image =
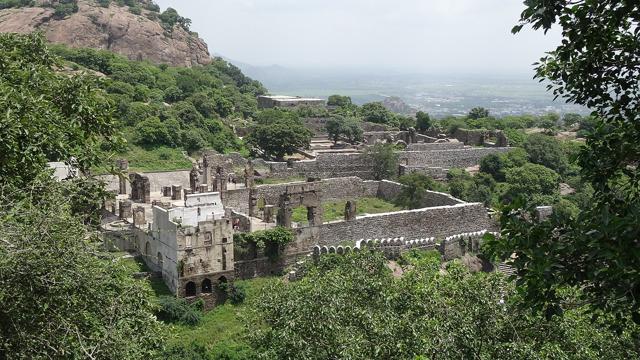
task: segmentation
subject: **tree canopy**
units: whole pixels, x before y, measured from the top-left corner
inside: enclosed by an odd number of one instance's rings
[[[394,277],[379,252],[363,251],[358,254],[344,256],[334,255],[322,256],[317,265],[307,265],[304,279],[293,282],[274,282],[251,303],[253,310],[246,327],[250,330],[250,340],[262,359],[493,359],[556,358],[577,359],[637,357],[630,334],[616,335],[591,323],[578,309],[562,319],[546,320],[518,307],[519,295],[513,284],[500,274],[471,273],[458,261],[441,266],[439,252],[412,252],[398,262],[405,265],[402,277]]]
[[[116,126],[111,114],[109,99],[93,79],[83,76],[67,76],[56,71],[60,65],[59,59],[50,52],[41,34],[23,35],[0,33],[0,107],[3,115],[0,122],[3,133],[0,143],[0,183],[16,185],[22,187],[31,182],[45,168],[48,161],[72,162],[83,172],[100,162],[105,149],[117,149],[119,137],[115,133]]]
[[[640,44],[637,37],[640,6],[637,2],[609,0],[576,2],[532,0],[527,2],[519,23],[512,31],[519,32],[527,25],[546,31],[555,26],[560,28],[563,38],[560,45],[541,59],[537,66],[537,77],[549,81],[548,87],[556,96],[593,109],[593,128],[587,135],[587,141],[578,158],[582,177],[594,190],[590,203],[575,219],[557,216],[539,224],[531,224],[524,210],[506,209],[503,215],[503,240],[493,243],[494,254],[511,260],[517,270],[525,297],[525,305],[553,316],[573,307],[559,295],[568,288],[583,288],[579,301],[589,304],[594,317],[605,317],[620,330],[632,320],[640,324],[640,259],[637,241],[640,185],[637,161],[640,156],[639,102],[638,71],[640,67]]]
[[[309,147],[312,133],[304,125],[296,113],[279,109],[270,109],[261,112],[256,119],[256,124],[252,129],[251,133],[246,139],[247,144],[253,146],[265,156],[277,159],[283,159],[285,155],[289,155],[294,153],[299,149],[305,149]]]

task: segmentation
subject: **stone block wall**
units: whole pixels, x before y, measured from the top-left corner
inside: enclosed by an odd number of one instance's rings
[[[400,165],[400,176],[412,173],[417,173],[429,176],[437,180],[446,180],[449,169],[440,167],[430,167],[412,166]]]
[[[406,151],[422,151],[441,150],[460,149],[465,147],[465,144],[461,142],[457,142],[453,142],[435,143],[417,143],[409,144]]]
[[[160,172],[149,172],[142,174],[149,178],[151,192],[160,192],[163,186],[178,185],[182,186],[184,188],[189,188],[190,184],[189,179],[190,170],[178,170],[180,171]],[[117,176],[109,175],[98,176],[107,183],[107,191],[119,190],[119,180]],[[130,192],[131,187],[127,185],[127,190]]]
[[[470,231],[479,231],[492,228],[490,219],[484,206],[479,203],[464,203],[451,206],[444,206],[363,216],[351,221],[339,221],[327,223],[320,226],[296,229],[296,242],[300,242],[304,246],[311,244],[328,245],[337,245],[344,241],[355,241],[365,238],[395,237],[416,238],[436,237],[441,238],[457,234],[463,229]]]
[[[417,167],[431,167],[454,168],[465,168],[474,166],[479,164],[481,159],[489,154],[502,153],[513,150],[513,148],[505,147],[493,147],[489,148],[470,148],[443,150],[427,151],[420,152],[418,151],[405,151],[399,153],[399,158],[400,164]]]

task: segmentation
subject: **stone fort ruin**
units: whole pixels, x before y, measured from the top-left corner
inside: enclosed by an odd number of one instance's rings
[[[465,202],[443,193],[427,191],[420,209],[357,215],[358,201],[364,198],[378,198],[389,202],[394,200],[403,189],[403,185],[392,181],[373,181],[372,163],[360,151],[318,153],[313,159],[284,163],[245,159],[238,154],[225,155],[209,152],[190,170],[141,174],[129,173],[127,161],[117,162],[124,175],[104,177],[117,199],[105,202],[106,215],[103,224],[106,242],[115,248],[137,252],[177,297],[202,298],[210,308],[225,296],[219,284],[241,279],[280,273],[287,267],[312,254],[332,249],[344,252],[344,243],[361,244],[364,239],[398,239],[395,249],[399,251],[422,244],[409,239],[433,239],[428,245],[440,249],[451,249],[451,237],[464,233],[477,234],[496,229],[483,204]],[[492,153],[510,151],[507,147],[472,147],[456,141],[438,142],[413,141],[410,134],[394,134],[400,137],[409,136],[405,150],[398,153],[400,161],[398,173],[413,171],[429,172],[433,169],[463,168],[476,165],[483,156]],[[264,251],[234,243],[234,234],[270,229],[277,226],[290,228],[296,239],[284,248],[277,259],[270,258]],[[324,221],[323,204],[336,201],[345,202],[343,218],[333,221]],[[300,206],[306,210],[306,221],[299,223],[293,220],[292,211]],[[282,184],[256,185],[257,179],[282,179]],[[455,250],[455,245],[447,254],[465,253],[462,248]],[[286,181],[291,178],[307,179],[300,181]]]

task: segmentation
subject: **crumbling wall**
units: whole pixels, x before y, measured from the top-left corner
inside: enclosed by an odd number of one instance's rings
[[[186,189],[190,187],[189,178],[190,170],[178,170],[180,171],[160,172],[147,172],[142,174],[148,177],[150,182],[151,192],[160,192],[163,186],[172,185],[179,185]],[[97,177],[107,183],[106,189],[109,191],[118,190],[119,188],[119,180],[117,176],[111,175],[104,175]],[[130,192],[130,186],[127,186],[128,191]]]
[[[408,144],[406,151],[424,151],[441,150],[460,149],[465,147],[465,144],[462,142],[452,141],[454,142],[430,143],[416,143]]]

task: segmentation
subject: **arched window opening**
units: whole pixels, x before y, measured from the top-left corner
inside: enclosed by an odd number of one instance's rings
[[[196,284],[193,282],[189,282],[186,284],[185,291],[185,296],[187,297],[191,297],[196,296]]]
[[[210,279],[206,278],[202,281],[201,288],[202,289],[201,292],[204,293],[212,293],[212,283]]]

